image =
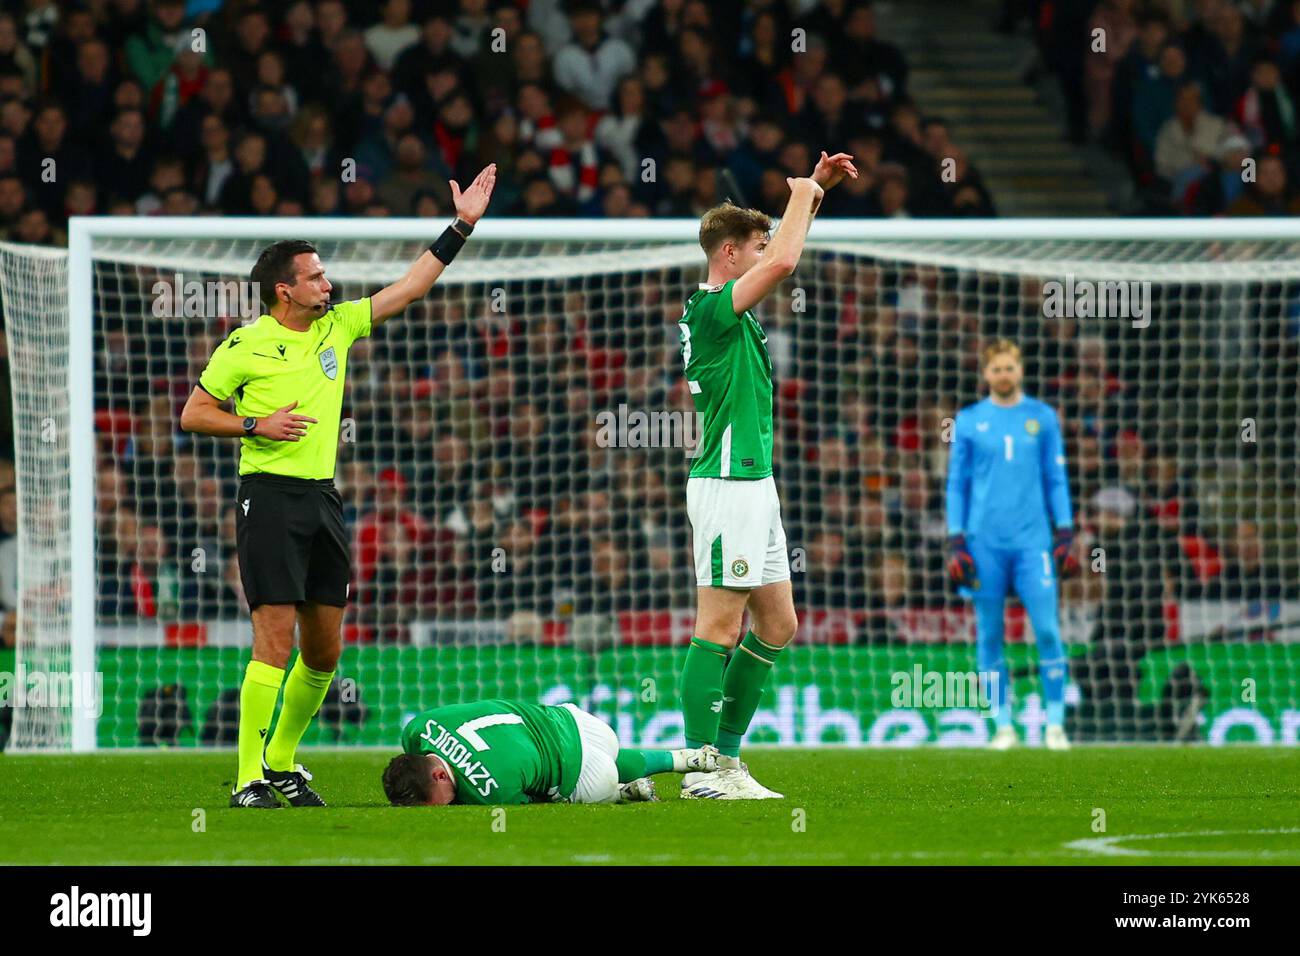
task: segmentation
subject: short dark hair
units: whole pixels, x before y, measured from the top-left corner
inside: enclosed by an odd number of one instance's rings
[[[427,762],[427,755],[403,753],[394,757],[388,765],[383,774],[382,781],[384,791],[391,804],[395,806],[410,806],[427,805],[432,793],[432,787]]]
[[[262,250],[251,272],[251,280],[258,284],[260,298],[264,306],[269,308],[277,302],[275,287],[277,283],[295,284],[296,278],[294,263],[295,256],[305,253],[317,253],[316,247],[308,240],[294,239],[278,241]]]

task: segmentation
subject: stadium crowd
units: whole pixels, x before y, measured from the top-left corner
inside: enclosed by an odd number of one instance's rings
[[[1295,105],[1300,101],[1300,4],[1285,0],[1009,0],[1003,26],[1010,29],[1024,14],[1036,25],[1043,65],[1057,75],[1066,104],[1071,139],[1104,143],[1129,165],[1145,212],[1152,214],[1259,216],[1296,215],[1300,209],[1300,131]]]
[[[1222,438],[1234,412],[1206,377],[1250,381],[1283,423],[1297,421],[1296,396],[1285,387],[1300,373],[1295,336],[1281,320],[1242,324],[1243,364],[1210,359],[1223,344],[1187,298],[1163,303],[1148,336],[1122,338],[1072,319],[1044,319],[1040,282],[821,255],[801,275],[807,313],[779,301],[762,311],[778,382],[775,470],[783,493],[798,605],[805,610],[854,612],[860,621],[846,639],[867,643],[920,638],[904,612],[954,607],[958,599],[944,577],[945,419],[979,396],[978,344],[997,334],[1022,338],[1029,391],[1058,406],[1064,425],[1083,564],[1100,541],[1111,572],[1068,582],[1066,604],[1099,606],[1094,637],[1148,646],[1169,638],[1168,603],[1179,599],[1220,598],[1258,602],[1297,598],[1296,576],[1278,562],[1296,557],[1278,548],[1276,515],[1263,513],[1257,485],[1211,484],[1214,495],[1243,499],[1202,518],[1201,482],[1228,450]],[[689,464],[683,447],[649,448],[602,440],[596,416],[605,409],[690,410],[678,352],[679,295],[691,274],[631,270],[623,277],[506,284],[510,315],[492,312],[487,288],[444,288],[352,349],[338,479],[355,539],[350,640],[387,642],[408,640],[411,621],[505,621],[512,640],[618,642],[618,613],[691,607],[694,588],[682,482]],[[149,340],[154,349],[126,348],[137,334],[128,318],[100,352],[98,421],[101,618],[183,620],[245,614],[234,551],[234,442],[176,433],[176,414],[223,331],[199,320]],[[138,313],[156,277],[132,273],[103,288],[112,315]],[[1295,428],[1278,427],[1269,445],[1278,461],[1295,460]]]
[[[257,3],[210,0],[106,0],[84,3],[0,4],[0,237],[21,242],[63,244],[70,215],[447,215],[449,178],[467,179],[485,162],[499,165],[493,216],[694,216],[725,194],[777,214],[784,202],[786,175],[806,175],[822,144],[852,151],[862,175],[833,192],[820,215],[887,216],[993,213],[992,199],[941,121],[923,116],[907,95],[908,66],[898,47],[877,36],[872,6],[861,0],[704,0],[388,2],[377,6],[333,0]],[[100,530],[105,542],[100,611],[107,619],[239,613],[242,597],[233,562],[221,562],[221,584],[194,574],[186,557],[201,537],[218,556],[232,531],[223,486],[231,464],[202,468],[187,454],[176,463],[175,404],[195,381],[212,329],[193,329],[183,375],[173,379],[175,356],[129,358],[158,342],[131,318],[99,330],[98,425],[104,449],[122,453],[100,469]],[[446,560],[398,573],[387,521],[437,539],[443,556],[464,548],[464,534],[416,521],[409,495],[430,493],[422,478],[356,462],[349,486],[358,527],[358,584],[374,603],[420,590],[411,607],[487,594],[508,604],[527,584],[469,581]],[[662,523],[653,562],[633,561],[606,545],[594,561],[612,577],[636,576],[638,600],[651,602],[645,576],[668,578],[670,542],[681,536],[680,516]],[[436,493],[466,501],[470,481],[465,439],[435,432],[403,410],[391,419],[434,443],[440,475],[455,465],[456,479]],[[608,590],[579,584],[571,598],[575,608],[609,604]],[[627,478],[581,499],[589,510],[628,490]],[[957,181],[944,183],[937,173],[941,155],[958,158]],[[538,568],[564,547],[550,537],[536,551]],[[478,531],[489,523],[481,504],[459,520]],[[545,408],[531,420],[542,442],[553,441]],[[495,385],[494,411],[501,409],[519,380]],[[481,382],[464,382],[457,400],[478,400]],[[532,530],[514,522],[516,544]]]
[[[703,0],[386,2],[374,5],[331,0],[259,3],[200,0],[103,0],[84,4],[34,0],[22,10],[0,10],[0,233],[22,242],[61,244],[70,214],[443,216],[451,210],[447,180],[467,181],[489,161],[500,170],[492,213],[531,216],[694,216],[724,194],[776,214],[784,203],[786,175],[806,175],[822,147],[853,151],[863,175],[832,195],[822,215],[885,216],[993,213],[992,199],[941,121],[923,116],[907,95],[907,65],[898,47],[877,36],[872,6],[861,0]],[[939,157],[957,158],[955,182],[941,181]]]

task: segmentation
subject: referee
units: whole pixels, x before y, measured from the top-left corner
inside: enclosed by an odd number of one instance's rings
[[[315,247],[305,240],[283,240],[263,249],[251,273],[266,311],[255,323],[236,329],[218,346],[181,413],[181,428],[188,432],[241,439],[237,523],[238,561],[253,623],[253,649],[240,692],[237,781],[229,803],[233,807],[278,808],[277,790],[293,806],[324,806],[324,800],[307,784],[313,777],[294,759],[297,746],[323,701],[341,653],[341,626],[351,578],[350,548],[339,495],[333,484],[348,350],[352,343],[426,294],[463,245],[488,205],[496,179],[496,164],[488,165],[462,194],[455,180],[450,183],[457,218],[397,282],[366,298],[331,305],[331,287]],[[300,654],[285,679],[296,623],[300,636]],[[267,737],[282,683],[283,701],[273,736]],[[234,415],[220,407],[233,396]]]

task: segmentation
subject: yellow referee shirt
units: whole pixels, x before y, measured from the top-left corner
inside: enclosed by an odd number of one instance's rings
[[[198,385],[221,402],[234,395],[236,415],[262,418],[297,400],[294,413],[317,418],[300,441],[278,441],[257,436],[241,438],[239,474],[265,473],[307,479],[325,479],[334,477],[348,349],[355,340],[371,333],[371,301],[369,297],[339,304],[313,322],[309,329],[301,333],[287,328],[270,315],[263,314],[255,323],[234,330],[212,355]]]

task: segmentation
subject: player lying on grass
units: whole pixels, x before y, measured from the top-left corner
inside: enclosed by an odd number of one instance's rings
[[[720,752],[718,772],[688,775],[683,781],[683,797],[721,799],[774,799],[782,796],[755,781],[739,758],[740,745],[761,699],[762,689],[782,648],[792,640],[797,627],[786,544],[772,464],[773,416],[772,365],[766,345],[767,337],[752,310],[796,270],[810,225],[825,192],[847,176],[858,176],[850,155],[823,153],[810,178],[788,179],[791,192],[780,227],[769,243],[770,218],[764,213],[726,203],[705,212],[698,239],[707,257],[707,278],[687,302],[679,326],[685,377],[703,428],[686,484],[687,513],[692,526],[698,591],[695,629],[683,663],[680,685],[687,747],[716,746]],[[752,628],[737,645],[745,610],[749,610]]]
[[[621,748],[615,732],[598,718],[569,703],[557,706],[537,705],[512,700],[494,699],[432,708],[414,716],[402,730],[403,753],[393,758],[382,775],[385,796],[396,806],[463,804],[488,805],[563,802],[591,804],[658,800],[651,775],[663,773],[709,772],[716,769],[716,753],[710,749],[644,750]]]

